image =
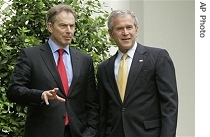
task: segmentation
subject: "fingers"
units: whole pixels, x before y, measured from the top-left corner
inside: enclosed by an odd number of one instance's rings
[[[46,105],[49,105],[48,97],[47,97],[46,93],[43,92],[42,95],[42,100],[44,100]]]
[[[54,88],[55,96],[56,94],[56,99],[61,102],[65,102],[65,99],[58,96],[57,93],[59,90],[58,88]]]
[[[61,102],[65,102],[65,99],[58,96],[57,93],[59,90],[58,88],[54,88],[54,89],[46,91],[43,92],[41,96],[41,99],[45,101],[46,105],[49,105],[49,100],[57,100]]]
[[[53,95],[57,95],[57,92],[60,90],[58,88],[54,88],[53,91]]]
[[[50,97],[52,99],[56,99],[57,97],[57,91],[58,93],[57,89],[53,88],[55,89],[50,90],[49,93],[50,93],[48,97]]]
[[[65,99],[58,96],[57,95],[57,100],[61,102],[65,102]]]
[[[55,94],[54,99],[56,99],[61,102],[65,102],[65,99],[58,96],[57,93],[59,90],[58,88],[54,88],[54,93],[53,94],[54,96]]]

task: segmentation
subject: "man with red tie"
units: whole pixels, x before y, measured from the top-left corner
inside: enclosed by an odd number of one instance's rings
[[[26,122],[25,124],[24,137],[93,137],[97,136],[98,121],[98,109],[99,109],[96,89],[94,71],[92,58],[90,56],[83,53],[70,47],[70,44],[74,35],[75,29],[76,14],[71,6],[61,4],[53,7],[49,10],[46,16],[46,20],[47,28],[50,33],[50,37],[48,41],[41,45],[23,49],[21,50],[8,87],[7,96],[10,101],[26,105],[28,106]]]

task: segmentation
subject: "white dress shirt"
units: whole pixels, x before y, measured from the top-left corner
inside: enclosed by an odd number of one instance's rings
[[[134,46],[130,49],[128,50],[126,54],[128,55],[128,59],[127,57],[126,61],[128,65],[128,75],[130,70],[130,69],[134,54],[137,46],[137,42],[135,42]],[[118,72],[119,66],[121,59],[123,55],[123,54],[119,49],[118,49],[117,53],[118,52],[117,56],[115,60],[114,68],[115,78],[117,82]]]

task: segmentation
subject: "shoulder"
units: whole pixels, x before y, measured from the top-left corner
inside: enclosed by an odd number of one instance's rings
[[[102,68],[100,69],[105,68],[105,66],[108,66],[106,65],[110,66],[114,65],[114,62],[116,58],[117,54],[117,53],[114,55],[113,55],[107,59],[103,61],[100,63],[99,63],[98,67],[99,69]]]
[[[51,53],[51,50],[48,44],[46,43],[39,45],[35,45],[31,47],[24,48],[20,50],[19,55],[20,57],[24,57],[32,60],[36,59],[43,53]]]
[[[46,49],[46,48],[50,49],[49,45],[46,43],[40,45],[36,45],[29,47],[21,49],[21,51],[30,52],[34,52],[42,49]]]
[[[168,51],[166,49],[158,47],[145,45],[138,44],[136,51],[146,55],[155,56],[159,56],[161,54],[168,54]]]
[[[70,52],[71,56],[84,61],[91,60],[92,60],[92,59],[91,55],[89,55],[77,49],[75,49],[71,47],[70,48]]]
[[[166,49],[155,46],[153,46],[143,45],[138,43],[137,48],[138,49],[142,49],[143,48],[148,52],[159,52],[163,50],[167,50]]]
[[[155,47],[149,46],[144,46],[144,47],[146,51],[146,52],[147,53],[143,54],[147,59],[148,60],[154,62],[164,63],[167,62],[167,63],[172,62],[173,64],[173,62],[170,56],[168,51],[166,49],[162,48]]]
[[[32,56],[36,56],[38,52],[36,51],[38,51],[38,47],[36,46],[32,46],[34,47],[29,47],[21,49],[19,55],[22,56],[28,56],[26,57]]]
[[[70,51],[73,55],[74,54],[85,57],[89,57],[91,56],[77,49],[70,47]]]
[[[107,63],[108,65],[109,59],[107,59],[103,61],[98,64],[99,69],[100,68],[106,66]]]

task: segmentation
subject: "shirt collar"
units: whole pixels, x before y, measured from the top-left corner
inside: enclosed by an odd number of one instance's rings
[[[49,39],[48,41],[48,45],[49,44],[51,49],[53,53],[57,52],[58,49],[60,49],[59,46],[56,45],[52,40],[53,39]],[[68,45],[64,48],[63,48],[68,55],[69,53],[69,45]]]
[[[126,52],[128,53],[125,53],[129,56],[127,57],[130,57],[132,60],[137,46],[137,42],[135,42],[133,47]],[[118,48],[118,57],[120,60],[123,54]]]

